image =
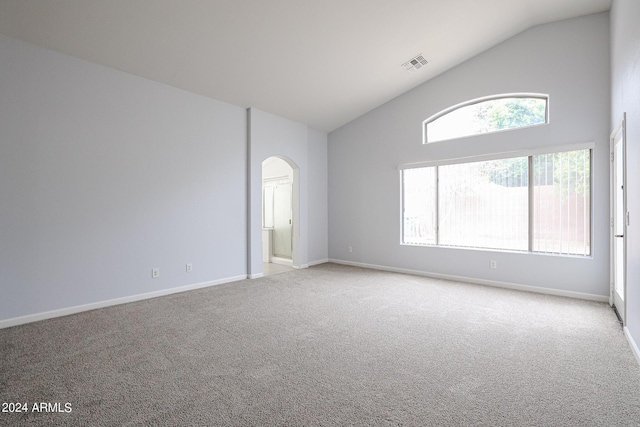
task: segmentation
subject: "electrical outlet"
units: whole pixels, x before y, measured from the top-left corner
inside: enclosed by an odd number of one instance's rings
[[[156,268],[152,269],[152,278],[158,278],[159,276],[159,268]]]
[[[490,266],[492,269],[496,269],[497,267],[497,261],[495,260],[491,260],[490,265]]]
[[[349,253],[352,253],[353,251],[353,249],[350,245],[347,249],[348,254]]]
[[[191,263],[187,263],[189,264],[186,264],[186,272],[189,273],[193,271],[193,265]]]

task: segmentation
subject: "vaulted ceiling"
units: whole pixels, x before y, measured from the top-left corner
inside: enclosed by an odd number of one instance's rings
[[[319,130],[330,131],[518,33],[534,25],[609,10],[612,0],[0,0],[0,33],[60,52],[243,107],[255,107],[308,125]],[[422,53],[429,64],[411,74],[401,64]]]

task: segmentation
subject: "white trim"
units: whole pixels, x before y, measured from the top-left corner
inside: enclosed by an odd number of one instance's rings
[[[314,261],[310,261],[308,264],[308,266],[313,266],[322,264],[330,262],[328,258],[323,259]]]
[[[334,259],[330,259],[329,262],[346,265],[393,272],[421,276],[452,281],[496,287],[536,293],[552,295],[600,302],[608,302],[608,296],[569,291],[512,283],[473,278],[414,270],[371,264],[347,261]]]
[[[289,258],[284,258],[280,257],[272,256],[270,262],[274,264],[285,265],[285,266],[294,267],[293,260]]]
[[[583,142],[578,143],[518,150],[490,153],[478,155],[462,157],[450,158],[409,163],[399,164],[397,168],[401,170],[425,167],[443,166],[453,164],[468,163],[493,160],[516,157],[526,157],[535,155],[556,153],[589,149],[593,150],[595,147],[595,142]]]
[[[623,330],[624,330],[625,337],[626,337],[628,341],[632,351],[639,365],[640,365],[640,350],[634,340],[629,331],[627,327],[625,326]]]
[[[108,300],[60,309],[7,319],[0,321],[0,329],[11,327],[43,320],[60,317],[96,309],[118,305],[184,292],[247,279],[247,275],[240,275],[207,282],[200,283],[173,288]]]
[[[264,273],[262,271],[261,273],[251,274],[247,276],[250,279],[256,279],[264,277]]]
[[[594,142],[589,142],[527,150],[507,152],[445,160],[438,160],[398,165],[400,180],[400,195],[401,199],[400,206],[400,245],[427,246],[442,247],[447,246],[440,243],[440,222],[439,217],[441,196],[440,191],[440,184],[436,185],[435,192],[430,202],[435,202],[435,242],[424,244],[405,242],[404,202],[406,197],[404,185],[405,177],[404,172],[411,169],[418,169],[428,167],[425,171],[434,171],[436,176],[436,183],[440,183],[440,168],[455,164],[471,165],[481,160],[501,158],[505,153],[510,155],[504,158],[527,160],[528,179],[526,187],[528,195],[527,238],[527,248],[513,251],[528,253],[535,253],[534,248],[534,192],[535,184],[533,178],[533,157],[537,152],[546,154],[559,153],[565,154],[579,152],[588,153],[589,171],[589,226],[590,236],[593,236],[593,207],[594,199],[592,195],[593,183],[593,153],[595,146]],[[574,255],[588,257],[593,256],[593,242],[591,238],[588,247],[588,254],[585,247],[581,253],[562,253],[543,251],[538,252],[556,255]],[[505,250],[505,248],[497,248],[473,247],[463,244],[450,246],[458,248],[471,248],[485,250]]]
[[[610,293],[609,304],[613,306],[616,301],[616,276],[615,272],[617,269],[616,260],[616,256],[621,256],[623,261],[623,267],[622,282],[624,285],[622,300],[622,304],[616,306],[618,313],[621,318],[623,326],[626,327],[627,309],[627,264],[628,260],[627,253],[627,238],[623,236],[623,247],[622,254],[616,254],[615,221],[617,215],[616,206],[616,192],[617,176],[615,155],[616,137],[620,135],[620,142],[622,146],[622,182],[623,228],[622,235],[627,237],[627,232],[626,215],[628,214],[627,207],[627,171],[626,112],[624,112],[621,120],[614,130],[610,135],[610,161],[609,165],[610,171],[610,225],[609,229],[610,239]]]
[[[509,93],[489,95],[465,101],[449,107],[435,114],[424,120],[422,124],[423,136],[423,145],[468,137],[488,134],[505,131],[526,128],[541,125],[546,125],[550,123],[549,106],[549,94],[520,92]],[[459,109],[469,106],[489,101],[504,99],[506,98],[536,98],[545,100],[545,122],[533,125],[517,126],[512,128],[500,129],[492,131],[457,136],[429,141],[427,133],[427,126],[440,118]]]
[[[549,94],[526,92],[515,92],[513,93],[506,93],[490,95],[476,98],[464,101],[444,109],[428,118],[422,122],[426,125],[428,122],[432,122],[441,117],[447,114],[463,107],[480,103],[493,100],[497,100],[507,98],[535,98],[547,100],[548,105]],[[547,117],[549,112],[546,112]],[[548,123],[548,117],[547,118]]]

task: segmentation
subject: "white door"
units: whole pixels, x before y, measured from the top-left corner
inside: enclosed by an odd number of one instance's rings
[[[273,198],[273,249],[275,257],[292,258],[292,183],[279,184],[274,187]]]
[[[614,305],[624,325],[626,320],[626,229],[628,218],[626,207],[626,165],[625,116],[622,121],[611,135],[611,262],[611,292],[610,303]]]

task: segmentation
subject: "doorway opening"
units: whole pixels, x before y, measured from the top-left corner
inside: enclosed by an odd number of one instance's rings
[[[296,198],[294,190],[297,177],[296,170],[286,161],[282,158],[274,156],[262,161],[262,234],[263,272],[265,276],[291,270],[294,266],[295,243],[294,234],[294,215]]]
[[[626,234],[628,223],[626,179],[626,114],[610,136],[611,152],[611,177],[610,182],[611,188],[610,192],[611,196],[610,208],[611,212],[611,246],[611,253],[610,274],[611,280],[610,303],[616,312],[622,326],[626,326]]]

